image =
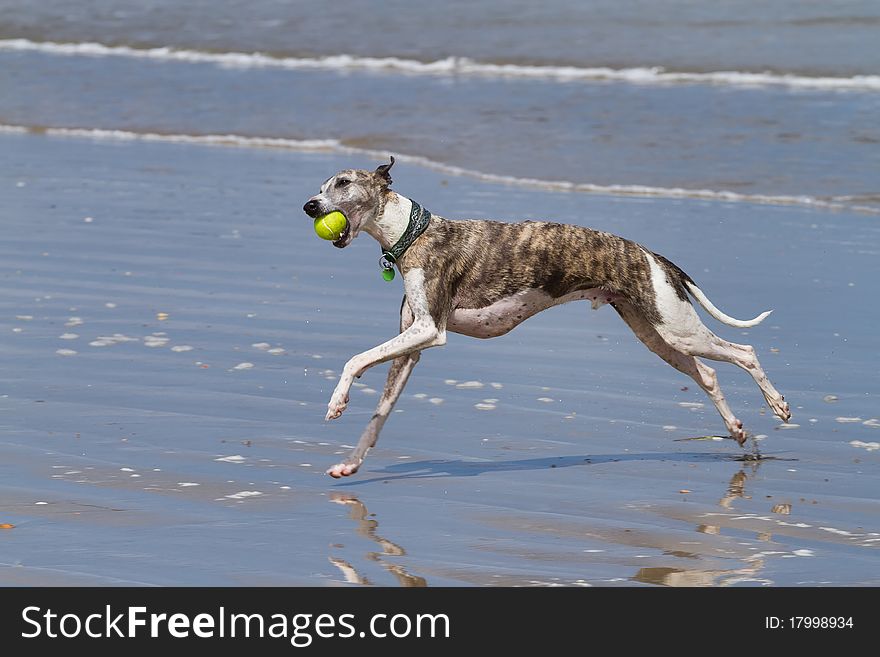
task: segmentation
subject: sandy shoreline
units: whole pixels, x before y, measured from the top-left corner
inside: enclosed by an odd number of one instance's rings
[[[16,525],[0,531],[0,584],[376,585],[878,585],[880,514],[877,503],[880,424],[876,367],[876,278],[880,231],[873,217],[800,208],[550,193],[439,176],[411,165],[396,171],[396,189],[448,217],[551,218],[609,230],[643,242],[681,265],[725,312],[740,317],[775,308],[763,326],[744,332],[712,324],[723,336],[754,344],[770,377],[792,403],[795,427],[780,430],[746,374],[719,364],[718,377],[735,411],[772,459],[754,465],[736,460],[743,452],[731,441],[687,440],[724,428],[702,392],[639,345],[613,312],[573,304],[536,317],[505,337],[486,342],[453,336],[446,347],[426,352],[378,446],[357,478],[334,483],[322,471],[357,440],[384,381],[384,367],[367,373],[341,421],[323,423],[323,409],[345,359],[394,333],[401,289],[378,274],[377,246],[364,238],[342,253],[316,239],[299,207],[327,175],[357,162],[339,156],[159,143],[106,143],[28,135],[3,135],[0,208],[3,227],[0,308],[0,522]]]

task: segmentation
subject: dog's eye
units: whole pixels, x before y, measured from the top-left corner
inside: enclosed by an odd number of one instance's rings
[[[351,181],[347,179],[341,179],[336,182],[336,187],[344,187],[350,184]]]

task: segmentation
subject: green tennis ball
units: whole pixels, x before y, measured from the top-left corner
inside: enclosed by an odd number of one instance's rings
[[[334,211],[319,217],[314,220],[314,230],[321,239],[334,241],[338,239],[344,231],[347,225],[347,220],[343,214],[338,211]]]

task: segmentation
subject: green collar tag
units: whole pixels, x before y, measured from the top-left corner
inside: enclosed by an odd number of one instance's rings
[[[395,276],[394,266],[405,252],[413,243],[428,227],[431,217],[431,213],[412,200],[412,207],[407,227],[400,239],[388,250],[383,250],[380,259],[380,265],[382,269],[382,276],[385,281],[392,281]]]

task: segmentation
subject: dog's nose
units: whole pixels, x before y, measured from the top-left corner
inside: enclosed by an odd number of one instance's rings
[[[313,199],[306,202],[303,207],[304,212],[311,217],[315,217],[319,211],[319,202]]]

